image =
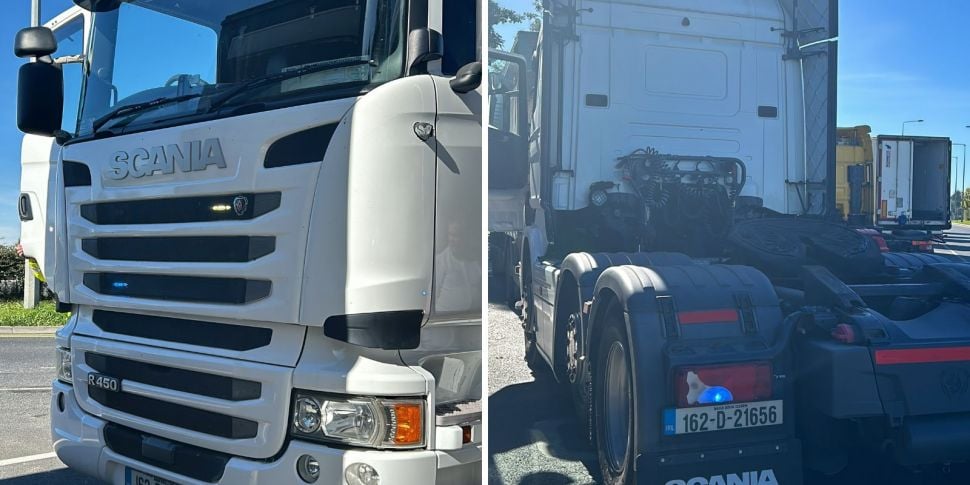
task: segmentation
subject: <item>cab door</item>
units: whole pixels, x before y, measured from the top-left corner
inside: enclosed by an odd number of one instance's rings
[[[491,49],[489,53],[488,84],[489,88],[488,139],[489,152],[488,167],[488,209],[488,230],[496,232],[512,232],[524,230],[525,225],[525,205],[528,196],[529,148],[528,96],[527,69],[525,60],[520,56]]]
[[[63,203],[64,184],[59,156],[59,147],[52,137],[25,135],[22,142],[20,193],[17,206],[21,224],[21,242],[25,255],[36,260],[51,287],[56,289],[54,283],[57,233],[65,228],[56,228],[55,219],[59,205]],[[76,56],[84,53],[88,20],[88,14],[80,8],[72,8],[57,16],[45,25],[53,31],[59,47],[52,57],[56,59],[67,56]],[[80,62],[60,64],[64,75],[64,107],[62,129],[70,133],[75,132],[81,87],[82,73]]]

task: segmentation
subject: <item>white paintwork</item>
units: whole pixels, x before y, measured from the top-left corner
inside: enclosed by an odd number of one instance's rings
[[[880,140],[876,139],[877,150],[874,157],[878,160],[879,188],[876,204],[877,216],[877,223],[882,224],[895,224],[895,219],[903,214],[911,218],[912,190],[913,147],[913,141],[901,140]],[[886,201],[887,212],[885,218],[881,214],[881,201]],[[883,219],[893,219],[888,221]]]
[[[371,464],[385,477],[384,484],[470,483],[480,481],[481,421],[474,421],[472,444],[454,441],[454,427],[442,427],[442,450],[437,448],[436,405],[481,398],[481,90],[459,96],[451,91],[446,77],[430,74],[391,81],[356,99],[343,99],[71,144],[37,156],[59,166],[60,160],[77,160],[91,167],[92,186],[50,189],[63,197],[53,218],[59,259],[59,293],[77,309],[55,340],[58,346],[73,348],[76,387],[55,382],[52,397],[52,432],[56,454],[71,467],[108,481],[122,481],[125,465],[181,483],[198,482],[118,456],[105,448],[102,433],[106,420],[174,440],[234,455],[220,483],[289,483],[295,481],[295,459],[311,452],[321,462],[321,483],[342,483],[343,468],[356,461]],[[228,440],[130,416],[101,405],[87,396],[84,352],[97,352],[170,367],[246,378],[262,383],[262,397],[246,402],[230,402],[124,380],[123,391],[259,422],[256,439]],[[293,440],[282,450],[289,425],[291,392],[296,388],[339,394],[422,398],[426,403],[426,449],[394,452],[339,449]],[[283,193],[280,208],[251,221],[138,225],[95,225],[80,216],[84,203],[276,191]],[[98,260],[81,251],[81,239],[111,236],[162,236],[248,235],[276,236],[276,252],[248,263],[156,263]],[[101,295],[82,284],[86,271],[229,277],[271,280],[270,296],[246,305],[199,304]],[[104,332],[91,321],[96,308],[273,329],[269,345],[248,351],[216,349]],[[360,348],[324,336],[322,325],[332,315],[414,309],[427,315],[419,349],[405,352]],[[218,137],[227,167],[116,180],[103,176],[116,151],[190,142]],[[306,128],[339,122],[323,162],[265,169],[261,162],[273,141]],[[435,124],[436,136],[424,143],[413,134],[415,121]],[[428,21],[440,28],[441,5],[431,5]],[[57,411],[57,393],[65,392],[66,411]],[[274,456],[275,462],[249,460]]]
[[[623,181],[615,167],[617,158],[648,145],[665,154],[736,157],[746,163],[748,175],[742,194],[765,198],[765,206],[784,212],[790,212],[784,180],[801,178],[801,163],[786,164],[785,146],[801,140],[788,140],[786,123],[801,124],[801,119],[789,116],[784,92],[800,90],[800,79],[788,77],[782,58],[784,47],[781,32],[771,30],[785,27],[785,13],[775,1],[719,2],[607,2],[581,1],[578,8],[593,10],[581,12],[576,24],[580,42],[566,44],[563,98],[563,170],[570,171],[554,176],[552,207],[559,210],[575,210],[587,206],[589,185],[601,180]],[[608,107],[585,106],[586,94],[609,95]],[[759,118],[758,106],[778,107],[778,118]],[[625,183],[621,190],[632,191]],[[681,25],[686,17],[691,25]]]
[[[382,483],[406,485],[473,483],[480,481],[481,442],[465,445],[460,450],[448,451],[418,450],[391,452],[337,449],[293,439],[282,455],[271,461],[253,460],[237,457],[230,459],[219,485],[300,483],[295,473],[297,460],[305,453],[314,456],[320,463],[321,475],[318,484],[343,484],[343,472],[351,463],[366,463],[374,467],[382,477]],[[85,413],[78,405],[68,386],[55,381],[52,394],[64,393],[65,411],[61,413],[52,401],[52,432],[55,452],[62,461],[73,469],[115,484],[123,484],[126,466],[186,485],[206,485],[201,482],[123,457],[105,447],[102,438],[105,421]],[[455,473],[463,479],[446,481],[449,473]]]
[[[873,141],[876,184],[874,205],[876,214],[875,220],[878,226],[892,227],[898,225],[898,218],[903,214],[907,219],[907,225],[934,225],[941,226],[949,221],[943,220],[924,220],[917,217],[927,207],[922,207],[935,191],[939,192],[939,205],[944,203],[944,194],[947,189],[939,189],[948,179],[951,144],[950,139],[915,137],[909,138],[877,136]],[[942,183],[936,187],[927,187],[926,176],[928,172],[937,175]],[[918,187],[916,182],[921,172],[924,186]],[[917,140],[921,142],[921,150],[917,145]],[[932,153],[927,147],[933,148],[936,153]]]
[[[543,234],[538,244],[542,251],[532,255],[541,258],[546,248],[543,219],[547,210],[573,211],[587,207],[590,184],[601,181],[617,182],[620,191],[634,192],[616,166],[617,158],[640,148],[651,147],[665,154],[739,158],[748,168],[742,195],[761,197],[766,207],[782,213],[798,214],[804,211],[798,191],[804,193],[807,176],[805,129],[801,68],[798,62],[782,60],[786,49],[782,32],[792,26],[791,11],[778,0],[744,0],[717,2],[698,0],[631,0],[615,1],[577,0],[576,41],[566,42],[563,54],[563,84],[561,94],[553,81],[550,92],[543,92],[542,79],[557,73],[540,72],[536,106],[543,106],[543,99],[552,99],[553,126],[557,112],[562,112],[562,144],[551,141],[549,159],[561,161],[562,169],[552,174],[550,200],[539,201],[540,141],[555,131],[538,126],[541,119],[538,108],[532,115],[530,208],[539,209],[532,232]],[[608,95],[607,107],[587,106],[586,94]],[[509,216],[505,226],[514,226],[509,198],[496,197],[496,201]],[[777,107],[777,117],[759,117],[758,106]],[[542,33],[537,58],[558,55],[542,49]]]
[[[436,157],[434,147],[419,140],[412,131],[414,122],[435,122],[435,92],[431,76],[418,76],[398,80],[381,86],[359,100],[347,115],[333,140],[318,174],[294,175],[293,183],[308,188],[305,180],[317,180],[317,185],[301,208],[312,212],[304,220],[309,220],[305,270],[299,275],[290,275],[294,291],[283,291],[278,298],[292,301],[292,295],[302,291],[304,296],[299,322],[308,325],[322,325],[327,317],[334,315],[409,309],[429,312],[432,281]],[[277,123],[278,115],[268,111],[266,123]],[[292,215],[286,215],[286,224],[292,226]]]
[[[25,256],[35,258],[50,287],[55,288],[60,282],[57,278],[57,247],[55,224],[57,209],[64,203],[61,195],[63,187],[60,164],[54,148],[54,138],[35,135],[24,135],[21,147],[21,192],[29,197],[33,213],[33,220],[22,222],[20,240]],[[43,25],[56,33],[58,28],[77,18],[84,18],[84,39],[88,39],[90,14],[77,6],[67,9]]]

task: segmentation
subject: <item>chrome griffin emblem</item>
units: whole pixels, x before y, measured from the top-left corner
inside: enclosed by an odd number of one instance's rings
[[[241,216],[245,214],[248,208],[249,202],[247,197],[243,196],[238,196],[234,198],[232,206],[234,211],[235,211],[236,215]]]

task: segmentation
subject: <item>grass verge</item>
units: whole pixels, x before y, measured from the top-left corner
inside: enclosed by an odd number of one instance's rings
[[[8,300],[6,301],[0,301],[0,326],[61,326],[67,321],[69,314],[56,312],[54,303],[51,301],[42,301],[35,309],[24,309],[21,300]]]

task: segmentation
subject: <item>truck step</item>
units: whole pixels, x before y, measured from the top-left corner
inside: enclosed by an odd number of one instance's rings
[[[453,403],[444,404],[436,406],[436,424],[439,426],[449,426],[466,424],[482,420],[482,401],[479,399]]]

